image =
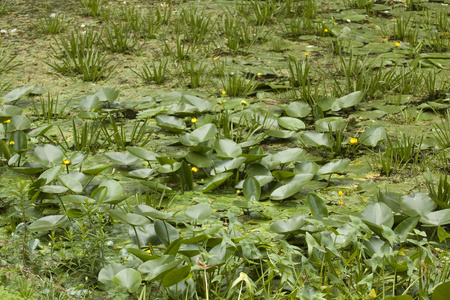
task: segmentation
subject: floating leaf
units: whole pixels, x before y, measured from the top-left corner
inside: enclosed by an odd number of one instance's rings
[[[21,130],[27,130],[30,128],[31,122],[27,117],[20,115],[16,115],[12,117],[8,127],[8,130],[12,131]]]
[[[243,187],[243,193],[246,200],[247,201],[257,201],[260,199],[261,191],[261,187],[259,181],[252,176],[250,176],[244,180]]]
[[[191,269],[191,265],[186,265],[179,268],[174,269],[166,274],[163,278],[161,283],[163,287],[168,287],[176,284],[184,280],[189,274]]]
[[[311,108],[309,104],[305,102],[300,102],[296,101],[298,102],[293,102],[288,105],[285,109],[286,114],[291,117],[297,118],[301,118],[305,117],[310,114],[311,110]]]
[[[50,144],[47,144],[43,146],[36,146],[35,151],[34,149],[34,154],[36,161],[43,165],[43,166],[50,167],[57,164],[62,164],[63,158],[64,160],[64,155],[61,149],[57,147]]]
[[[377,146],[380,142],[386,140],[387,138],[386,130],[382,127],[371,127],[363,132],[359,138],[362,144],[373,147]]]
[[[199,128],[195,129],[189,136],[189,140],[195,143],[201,143],[209,140],[214,139],[217,133],[217,128],[214,124],[210,123],[205,125],[204,125]]]
[[[139,272],[131,268],[127,268],[120,271],[114,276],[113,281],[114,285],[117,286],[123,287],[127,289],[129,293],[133,293],[137,291],[139,288],[141,284],[142,280],[141,276]]]
[[[226,181],[229,178],[234,174],[231,172],[224,172],[226,173],[221,173],[212,177],[211,177],[205,181],[203,190],[201,191],[204,193],[208,192],[216,188]]]
[[[308,132],[303,132],[301,136],[301,138],[304,144],[309,146],[318,147],[323,147],[330,148],[334,145],[335,141],[334,140],[330,135],[329,133]]]
[[[204,220],[208,218],[212,213],[212,210],[209,205],[204,203],[201,203],[190,207],[185,211],[185,215],[192,219],[197,220]]]
[[[307,218],[307,216],[296,216],[286,220],[281,220],[273,223],[270,227],[270,231],[280,234],[284,234],[293,233],[297,231],[301,228],[306,224],[305,218]]]
[[[146,161],[157,161],[157,154],[148,150],[142,148],[136,147],[127,147],[127,151],[131,153],[133,155]]]
[[[212,173],[212,175],[219,173],[225,172],[231,170],[240,168],[240,167],[246,160],[246,158],[244,157],[240,157],[233,159],[229,160],[225,160],[217,164],[214,169]]]
[[[33,92],[33,90],[38,86],[34,85],[26,85],[28,86],[23,86],[15,89],[10,92],[4,96],[4,100],[3,101],[7,103],[9,102],[16,101],[23,97],[28,95]]]
[[[143,273],[148,273],[145,279],[147,281],[154,281],[162,279],[163,277],[178,266],[182,261],[181,259],[175,259],[175,257],[171,255],[164,255],[159,258],[154,260],[150,260],[142,264],[138,268],[138,270]]]
[[[350,162],[350,159],[342,159],[340,160],[336,160],[328,163],[324,165],[318,170],[316,174],[319,175],[327,175],[329,174],[342,172],[346,169]]]
[[[190,151],[186,156],[185,158],[188,162],[197,167],[203,168],[207,167],[211,167],[214,163],[212,159],[206,154],[192,151]]]
[[[229,139],[217,139],[214,145],[215,152],[216,151],[218,156],[222,158],[235,158],[240,155],[242,154],[242,148],[239,146],[233,141]]]
[[[436,204],[427,194],[423,193],[413,193],[408,195],[402,196],[400,200],[400,208],[406,215],[411,216],[424,216],[431,212],[436,208]]]
[[[378,203],[373,203],[367,206],[361,214],[361,219],[372,224],[379,226],[383,225],[389,228],[391,228],[394,223],[394,218],[391,209],[385,204],[380,202]]]
[[[291,130],[297,131],[298,130],[303,129],[306,127],[303,121],[300,120],[295,118],[289,117],[282,117],[278,118],[278,125],[286,129]]]
[[[282,186],[277,188],[271,193],[270,198],[273,200],[282,200],[287,198],[297,193],[303,186],[305,184],[311,180],[314,176],[313,174],[299,174],[294,176],[287,179],[287,183]]]
[[[68,190],[69,189],[63,186],[55,185],[47,185],[45,186],[40,187],[40,190],[45,193],[54,194],[59,194],[66,193]]]
[[[113,209],[112,209],[108,211],[111,216],[117,220],[124,222],[133,226],[142,226],[150,222],[149,221],[146,217],[137,214],[131,213],[127,213],[121,210]]]
[[[82,173],[90,175],[96,175],[103,171],[104,170],[114,165],[114,163],[109,163],[111,164],[106,164],[96,165],[83,170],[82,169]]]
[[[104,153],[105,156],[114,162],[120,165],[127,165],[127,166],[135,164],[139,162],[139,158],[135,156],[130,153],[120,152],[107,152],[109,153]]]
[[[67,224],[68,220],[67,216],[63,215],[50,215],[52,216],[47,216],[39,219],[39,220],[32,222],[28,228],[28,230],[33,231],[43,232],[47,231],[54,230]]]
[[[363,100],[364,94],[362,91],[357,91],[337,99],[333,103],[331,107],[332,111],[339,111],[342,109],[354,106]]]
[[[113,279],[114,277],[117,273],[126,268],[122,265],[117,263],[113,263],[107,265],[101,269],[98,275],[98,281],[106,285],[107,286],[113,286]]]
[[[79,108],[81,111],[90,112],[96,112],[100,107],[100,100],[98,96],[96,95],[90,95],[80,101]]]
[[[319,217],[323,218],[328,217],[328,211],[325,203],[324,200],[315,194],[311,193],[309,193],[307,197],[307,202],[313,216]]]
[[[80,193],[83,191],[83,187],[80,182],[68,174],[66,174],[58,176],[58,179],[60,183],[75,193]]]
[[[186,126],[183,120],[183,119],[172,116],[164,115],[157,115],[155,119],[158,126],[164,129],[178,133],[182,132],[186,130]]]
[[[120,91],[117,88],[105,86],[98,89],[95,94],[99,99],[99,101],[103,101],[102,102],[106,101],[110,103],[114,102],[118,97]]]
[[[347,122],[342,118],[338,117],[327,117],[329,118],[324,118],[320,119],[315,122],[315,127],[316,131],[323,132],[332,132],[344,130],[347,126]]]

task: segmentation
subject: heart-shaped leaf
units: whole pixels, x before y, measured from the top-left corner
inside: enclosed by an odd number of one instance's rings
[[[285,199],[297,193],[303,186],[305,184],[311,180],[314,176],[313,174],[299,174],[294,176],[287,179],[287,183],[277,188],[271,193],[270,198],[273,200],[277,200],[277,201]]]
[[[50,215],[52,216],[47,216],[40,219],[31,223],[29,227],[28,226],[28,230],[33,231],[43,232],[51,230],[54,230],[67,224],[68,220],[67,216],[63,215]]]
[[[142,278],[139,272],[131,268],[127,268],[120,271],[114,276],[113,281],[114,285],[117,286],[123,287],[127,289],[129,293],[133,293],[137,291],[139,288],[141,284],[142,280]]]
[[[362,91],[357,91],[350,94],[337,99],[336,100],[332,105],[331,108],[334,111],[339,111],[342,109],[354,106],[363,100],[364,94]]]

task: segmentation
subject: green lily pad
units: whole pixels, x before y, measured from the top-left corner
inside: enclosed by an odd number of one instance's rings
[[[295,118],[289,117],[280,117],[278,120],[278,125],[286,129],[291,130],[298,131],[296,130],[304,129],[306,126],[303,121],[300,120]]]

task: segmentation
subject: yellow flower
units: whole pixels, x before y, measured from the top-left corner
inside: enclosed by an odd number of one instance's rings
[[[262,73],[258,73],[257,75],[258,77],[262,76]]]
[[[219,59],[221,57],[219,56],[213,58],[214,61]]]
[[[225,95],[227,93],[225,92],[227,91],[223,90],[221,91],[222,95]]]
[[[145,251],[147,252],[145,253],[151,254],[151,250],[149,249]]]
[[[327,27],[326,29],[325,27],[324,32],[327,33],[328,31]]]
[[[357,138],[351,138],[350,141],[351,144],[356,144],[358,142]]]
[[[198,168],[194,167],[193,168],[192,166],[191,171],[195,173],[198,171]]]
[[[196,118],[192,118],[191,121],[193,123],[195,123],[199,120]]]
[[[343,205],[343,201],[339,201],[338,203],[339,205]]]
[[[9,119],[7,120],[6,120],[3,122],[7,124],[10,123],[11,120]]]
[[[244,100],[243,99],[240,103],[241,105],[246,106],[249,104]]]
[[[342,196],[344,194],[342,193],[344,192],[340,191],[338,192],[339,196]]]
[[[395,44],[396,47],[399,47],[400,45],[399,41],[398,43],[397,41]]]
[[[63,163],[64,165],[68,165],[72,162],[68,159],[64,160],[63,159]]]
[[[307,57],[308,55],[309,57],[309,53],[306,52],[304,55]]]
[[[11,141],[10,140],[9,145],[15,145],[15,142],[13,141]]]

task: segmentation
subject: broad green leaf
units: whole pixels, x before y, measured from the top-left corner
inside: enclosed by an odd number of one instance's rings
[[[308,161],[306,161],[298,164],[294,167],[293,172],[295,174],[299,174],[308,173],[313,174],[315,175],[319,169],[319,167],[316,163]]]
[[[216,165],[212,173],[212,175],[224,172],[235,169],[238,169],[246,160],[246,158],[244,157],[233,158],[235,159],[226,160],[222,161]]]
[[[185,159],[191,164],[197,167],[203,168],[207,167],[211,167],[214,163],[212,159],[206,154],[192,151],[191,151],[186,155]]]
[[[296,131],[301,129],[305,129],[306,126],[303,121],[300,120],[296,118],[288,117],[282,117],[278,118],[278,125],[282,127],[289,130],[292,130]]]
[[[64,155],[60,148],[57,147],[50,144],[47,144],[43,146],[36,146],[35,150],[34,151],[35,160],[44,166],[48,167],[52,167],[54,165],[62,164],[63,158],[64,160]]]
[[[99,99],[100,101],[104,102],[106,101],[110,103],[114,102],[118,97],[120,91],[117,88],[105,86],[98,89],[95,94]]]
[[[180,162],[173,162],[175,163],[168,164],[164,164],[159,167],[157,171],[160,173],[172,173],[177,171],[182,167],[182,163]]]
[[[243,185],[243,189],[242,190],[246,201],[257,201],[260,199],[261,191],[261,187],[259,181],[252,176],[245,178]]]
[[[146,245],[157,245],[161,244],[161,242],[156,233],[154,228],[154,224],[153,223],[149,223],[142,226],[138,226],[133,228],[134,227],[130,226],[128,232],[130,237],[135,244]],[[139,239],[139,244],[138,242]]]
[[[182,261],[181,259],[175,259],[174,256],[165,255],[155,260],[150,260],[142,264],[138,268],[138,270],[143,273],[149,273],[144,280],[150,281],[154,281],[162,279],[168,273],[176,268]]]
[[[205,125],[204,125],[199,128],[195,129],[189,136],[189,140],[195,143],[201,143],[210,140],[214,139],[217,133],[217,128],[214,124],[210,123]]]
[[[387,300],[414,300],[414,298],[413,298],[409,295],[400,295],[398,296],[392,296],[384,298],[382,299]],[[446,299],[447,298],[442,298],[442,300]]]
[[[316,131],[323,132],[332,132],[344,130],[347,126],[347,123],[343,118],[339,117],[326,117],[328,118],[323,118],[316,121],[315,123],[315,127]]]
[[[123,287],[127,289],[129,293],[133,293],[137,291],[139,288],[141,284],[142,280],[141,274],[137,271],[131,268],[127,268],[120,271],[114,276],[113,281],[114,285],[117,286]]]
[[[420,221],[426,224],[437,226],[447,225],[450,224],[450,209],[442,209],[444,210],[440,210],[428,213],[423,216]]]
[[[193,173],[190,166],[184,161],[181,164],[181,166],[178,171],[180,179],[180,184],[183,191],[189,191],[193,190]]]
[[[36,137],[45,135],[46,132],[53,128],[53,125],[43,125],[45,126],[41,126],[31,131],[27,134],[30,137]]]
[[[184,94],[181,97],[181,103],[187,103],[194,106],[200,112],[204,112],[211,109],[213,107],[212,103],[211,103],[208,101],[195,96]]]
[[[191,265],[186,265],[179,268],[174,269],[166,274],[163,278],[161,283],[163,287],[168,287],[176,284],[180,282],[186,278],[189,274],[191,269]]]
[[[432,300],[447,300],[449,296],[450,292],[450,281],[446,281],[446,282],[441,283],[437,286],[434,289],[432,295]]]
[[[386,130],[382,127],[371,127],[363,132],[359,138],[360,142],[364,145],[373,147],[377,146],[380,142],[386,140],[387,138]]]
[[[437,233],[439,240],[440,244],[441,243],[446,239],[450,237],[450,234],[444,229],[440,226],[438,226]]]
[[[405,242],[410,232],[414,231],[413,230],[416,226],[420,218],[420,216],[413,216],[404,220],[399,224],[398,224],[394,230],[394,232],[399,238],[401,243]]]
[[[87,214],[80,209],[72,208],[65,210],[65,215],[70,218],[80,218],[85,216]]]
[[[114,199],[125,196],[124,195],[124,193],[123,188],[120,183],[112,179],[105,179],[100,183],[99,187],[106,187],[107,191],[104,201],[107,202]]]
[[[309,193],[307,197],[307,202],[313,216],[324,218],[328,217],[328,211],[325,203],[322,198],[313,193]]]
[[[299,174],[287,179],[288,182],[282,186],[278,188],[277,188],[271,193],[270,198],[273,200],[277,200],[277,201],[285,199],[297,193],[303,186],[305,184],[311,180],[314,176],[313,174]]]
[[[81,111],[92,112],[96,112],[100,107],[100,100],[98,96],[96,95],[90,95],[80,101],[79,108]]]
[[[324,165],[318,170],[316,174],[319,175],[326,175],[334,173],[344,172],[349,164],[350,163],[350,159],[342,159],[340,160],[336,160],[328,163]]]
[[[413,193],[408,195],[402,196],[400,200],[400,208],[406,215],[410,216],[414,216],[418,215],[420,216],[424,216],[431,212],[436,208],[436,204],[427,194],[423,193]]]
[[[39,220],[32,222],[28,228],[28,230],[33,231],[43,232],[47,231],[54,230],[67,224],[68,220],[67,216],[63,215],[50,215],[52,216],[47,216],[39,219]]]
[[[185,211],[185,215],[192,219],[197,220],[204,220],[208,218],[212,213],[212,210],[209,205],[204,203],[201,203],[190,207]]]
[[[378,203],[373,203],[367,206],[361,214],[361,219],[368,222],[369,224],[373,224],[379,226],[383,225],[389,228],[391,228],[394,223],[394,217],[392,212],[390,208],[385,204],[380,202]]]
[[[293,233],[297,231],[305,225],[307,224],[305,220],[304,219],[308,217],[305,215],[301,215],[303,216],[296,216],[286,220],[280,220],[275,222],[270,226],[270,230],[273,232],[280,234],[286,234]]]
[[[310,114],[311,110],[311,108],[309,104],[305,102],[300,102],[296,101],[298,102],[293,102],[288,105],[285,109],[286,114],[290,117],[298,118],[302,118],[305,117]]]
[[[301,136],[301,138],[304,144],[309,146],[316,147],[321,147],[330,148],[334,145],[335,141],[334,140],[330,135],[329,133],[308,132],[303,132]]]
[[[299,148],[292,148],[286,150],[280,151],[273,155],[272,155],[271,159],[272,161],[276,161],[280,164],[284,164],[296,161],[300,159],[303,155],[305,152],[303,149]]]
[[[157,161],[156,156],[157,158],[157,154],[148,150],[142,148],[136,147],[127,147],[127,151],[131,153],[133,155],[146,161]]]
[[[39,177],[40,180],[42,178],[46,180],[44,184],[48,184],[54,180],[55,180],[62,170],[63,169],[62,166],[55,166],[49,169],[48,169],[42,173]]]
[[[229,159],[230,158],[235,158],[238,156],[242,154],[242,148],[235,143],[234,141],[227,139],[219,139],[215,141],[214,148],[217,153],[217,156],[223,158]]]
[[[159,219],[163,220],[168,219],[172,217],[172,215],[158,210],[150,206],[146,205],[139,205],[135,206],[134,212],[141,215],[152,218],[154,220]]]
[[[141,181],[141,183],[154,190],[158,192],[168,191],[172,191],[172,188],[169,187],[159,183],[152,181]]]
[[[134,226],[142,226],[150,222],[146,217],[137,214],[131,213],[127,213],[121,210],[113,209],[112,209],[108,211],[111,216],[115,219],[131,225]]]
[[[135,170],[128,172],[125,176],[136,179],[148,179],[153,177],[152,175],[156,172],[152,169],[138,169],[136,170]]]
[[[204,183],[204,187],[202,191],[204,193],[208,192],[216,188],[226,181],[229,178],[234,174],[231,172],[224,172],[226,173],[221,173],[207,179]]]
[[[96,165],[83,170],[82,169],[82,173],[90,175],[96,175],[110,167],[114,165],[114,163],[108,163],[110,164],[106,164]]]
[[[122,270],[126,267],[122,265],[117,263],[113,263],[107,265],[101,269],[98,275],[98,281],[110,287],[114,285],[113,283],[113,279],[116,274]]]
[[[40,190],[45,193],[54,194],[62,194],[67,192],[68,190],[69,189],[63,186],[55,185],[47,185],[45,186],[40,187]]]
[[[26,85],[28,86],[23,86],[15,89],[10,92],[4,96],[4,100],[3,101],[7,103],[10,102],[18,100],[23,97],[28,95],[33,92],[33,90],[38,86],[34,85]]]
[[[274,129],[276,130],[268,130],[266,133],[267,136],[272,137],[283,139],[287,139],[292,137],[293,136],[295,132],[290,130],[278,130]]]
[[[331,108],[334,111],[339,111],[342,109],[351,107],[357,105],[363,99],[364,95],[365,94],[361,91],[357,91],[337,99],[336,100],[332,105]]]
[[[173,241],[177,240],[180,236],[180,235],[177,229],[170,224],[165,221],[158,219],[157,219],[154,226],[156,234],[161,241],[166,247]]]
[[[8,130],[12,132],[12,131],[21,130],[27,130],[30,128],[31,122],[27,117],[20,115],[16,115],[12,117],[11,116],[10,122],[8,126]]]
[[[139,158],[135,156],[130,153],[122,152],[107,152],[109,153],[104,153],[105,156],[117,164],[121,165],[125,165],[129,166],[130,165],[137,164],[140,160]]]
[[[20,153],[26,151],[28,151],[27,147],[28,147],[27,139],[28,139],[27,135],[21,130],[15,130],[11,135],[11,141],[14,141],[14,145],[12,147],[12,151],[15,152]]]
[[[156,123],[158,126],[164,129],[174,132],[179,133],[184,131],[187,129],[183,119],[172,116],[164,115],[159,115],[155,117]]]
[[[75,193],[80,193],[83,191],[83,187],[80,182],[68,174],[64,174],[59,176],[58,177],[59,182],[70,190]]]

